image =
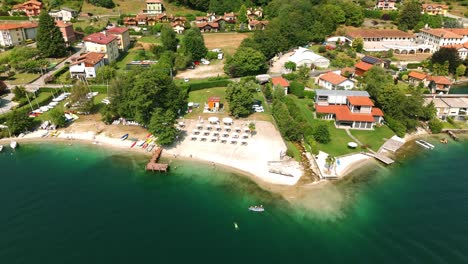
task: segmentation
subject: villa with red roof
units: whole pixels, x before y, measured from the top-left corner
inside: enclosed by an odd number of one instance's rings
[[[448,10],[448,6],[447,5],[439,4],[422,4],[422,14],[437,15],[441,15],[445,16]]]
[[[60,20],[56,20],[55,23],[58,28],[59,28],[66,45],[70,45],[77,40],[73,27],[74,26],[70,23],[64,22]]]
[[[408,81],[410,84],[417,85],[420,83],[423,83],[426,87],[429,83],[428,76],[426,73],[415,71],[411,71],[408,75]]]
[[[428,87],[432,94],[437,93],[448,93],[452,85],[452,83],[447,77],[443,76],[432,76],[422,72],[412,71],[408,74],[408,80],[410,84],[417,85],[420,83],[424,83],[424,87]]]
[[[0,46],[7,47],[18,45],[24,43],[25,40],[30,39],[35,39],[37,31],[38,24],[31,22],[25,22],[27,23],[22,23],[0,24]]]
[[[130,37],[129,33],[128,28],[124,27],[113,27],[105,31],[109,34],[115,35],[117,38],[119,50],[124,51],[126,51],[130,45]]]
[[[444,46],[459,45],[468,42],[468,29],[462,28],[435,28],[433,29],[429,28],[427,29],[421,29],[418,35],[418,41],[431,46],[431,51],[434,52],[440,48]]]
[[[318,80],[318,85],[323,88],[330,90],[350,90],[354,88],[354,83],[353,81],[342,76],[331,71],[321,75],[317,78]]]
[[[364,76],[365,73],[373,67],[373,65],[362,61],[360,61],[354,66],[355,70],[355,74],[359,76]]]
[[[118,58],[119,54],[119,45],[117,36],[108,33],[104,31],[104,33],[98,32],[100,33],[95,33],[87,36],[83,39],[85,46],[86,52],[95,52],[104,54],[104,59],[106,64],[110,64]]]
[[[382,110],[374,106],[374,103],[370,100],[369,95],[366,91],[328,90],[316,90],[315,105],[316,112],[322,119],[335,120],[335,126],[339,128],[348,128],[366,130],[372,130],[376,124],[382,124],[384,115]]]
[[[70,66],[69,70],[72,78],[95,78],[97,73],[97,69],[102,66],[104,66],[104,54],[94,52],[90,52],[77,58],[71,60],[73,61]]]
[[[443,46],[441,47],[448,48],[452,48],[456,49],[459,56],[462,60],[465,60],[468,56],[468,42],[466,42],[462,44],[459,44]]]
[[[27,16],[31,17],[32,16],[37,16],[40,14],[43,4],[40,2],[35,0],[31,0],[24,3],[15,5],[14,5],[11,10],[13,12],[24,12]]]
[[[276,88],[280,87],[284,88],[285,92],[285,95],[287,95],[289,86],[291,85],[289,83],[285,78],[281,77],[272,77],[271,80],[273,87]]]

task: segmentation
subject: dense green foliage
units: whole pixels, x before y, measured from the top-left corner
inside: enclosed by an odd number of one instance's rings
[[[166,50],[174,51],[174,53],[177,49],[178,41],[176,37],[176,34],[172,28],[168,25],[164,25],[161,29],[161,40],[163,48]]]
[[[296,81],[291,81],[289,89],[290,93],[295,95],[299,98],[303,98],[304,96],[304,92],[305,88],[304,85]]]
[[[242,80],[239,82],[233,82],[229,84],[226,90],[226,99],[229,103],[229,110],[231,115],[237,118],[241,117],[245,117],[252,113],[252,108],[254,95],[259,87],[260,86],[253,81],[246,81]]]
[[[205,45],[203,36],[198,28],[194,27],[184,32],[184,37],[181,46],[181,53],[185,56],[189,56],[191,57],[193,61],[198,61],[203,58],[204,58],[208,51]]]
[[[428,123],[430,129],[432,133],[440,133],[442,130],[443,126],[442,122],[438,119],[436,118],[432,118]]]
[[[444,63],[448,62],[448,72],[455,74],[457,68],[462,62],[459,56],[458,55],[457,50],[453,48],[441,48],[433,54],[431,58],[431,62],[434,66],[435,64],[444,65]]]
[[[314,139],[318,142],[324,144],[329,143],[331,140],[330,134],[329,130],[328,125],[324,124],[320,124],[314,129],[313,133]]]
[[[239,48],[235,54],[235,55],[231,57],[227,57],[227,61],[224,70],[226,73],[232,77],[237,77],[244,76],[261,74],[266,72],[268,68],[265,57],[262,53],[254,49],[250,48]]]
[[[18,46],[6,52],[0,54],[0,65],[7,65],[16,71],[39,72],[41,68],[44,68],[48,66],[48,61],[40,58],[40,54],[39,50],[35,48]]]
[[[113,8],[115,7],[115,3],[111,0],[88,0],[88,2],[96,6],[98,6],[108,8]]]
[[[426,121],[432,119],[434,115],[434,106],[431,104],[425,107],[422,95],[422,91],[414,87],[410,87],[409,96],[406,95],[407,91],[396,85],[394,83],[392,76],[379,67],[372,67],[364,76],[365,88],[376,102],[376,106],[381,108],[385,114],[385,119],[392,130],[399,136],[403,136],[406,132],[413,131],[418,124],[418,121]]]
[[[63,109],[56,107],[49,112],[50,121],[58,127],[64,127],[66,123],[66,121]]]
[[[170,109],[165,111],[161,108],[156,108],[154,112],[152,113],[150,121],[148,126],[148,130],[155,135],[157,135],[157,143],[164,146],[172,144],[178,135],[179,133],[175,126],[176,118],[176,114]]]
[[[398,27],[403,30],[409,30],[413,29],[417,25],[420,20],[422,15],[421,14],[422,8],[420,2],[416,0],[409,0],[404,2],[398,17]]]
[[[229,1],[221,0],[168,0],[169,3],[173,3],[187,6],[194,9],[202,11],[208,11],[215,12],[221,14],[224,12],[235,12],[240,9],[241,6],[247,2],[242,0],[233,0]],[[271,0],[248,0],[248,6],[263,6],[267,4]]]
[[[37,47],[41,54],[45,57],[61,57],[65,56],[67,51],[64,40],[61,33],[59,29],[55,24],[54,19],[46,12],[41,12],[39,19],[39,25],[36,38]]]
[[[28,112],[15,110],[10,113],[6,119],[6,125],[9,129],[12,135],[17,135],[19,134],[27,131],[34,127],[35,123],[33,119],[28,117],[27,113]]]

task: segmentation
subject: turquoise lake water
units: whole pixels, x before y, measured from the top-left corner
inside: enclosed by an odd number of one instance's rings
[[[456,85],[455,85],[451,88],[449,93],[452,94],[468,94],[468,83],[461,83]]]
[[[434,151],[417,150],[417,154],[389,168],[365,167],[354,176],[312,192],[304,198],[302,206],[295,206],[263,190],[246,178],[208,166],[188,162],[173,164],[171,174],[146,174],[143,169],[146,159],[142,157],[80,145],[25,145],[13,152],[5,148],[0,155],[0,263],[262,263],[468,263],[468,143],[437,145]],[[267,211],[262,214],[247,212],[250,204],[263,204]],[[234,222],[238,223],[240,230],[234,230]]]

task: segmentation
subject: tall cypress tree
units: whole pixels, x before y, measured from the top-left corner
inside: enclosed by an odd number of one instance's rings
[[[50,16],[46,10],[42,10],[42,11],[39,17],[39,25],[37,34],[36,39],[38,49],[44,57],[62,57],[66,55],[66,46],[63,38],[59,28],[55,24],[54,19]]]

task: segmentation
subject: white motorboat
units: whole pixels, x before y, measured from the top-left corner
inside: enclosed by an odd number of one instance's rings
[[[15,141],[11,141],[10,146],[13,150],[14,149],[18,146],[18,143]]]
[[[258,206],[251,206],[249,207],[249,211],[260,212],[264,212],[265,210],[262,205]]]
[[[0,153],[3,149],[3,145],[0,145]]]
[[[415,143],[427,149],[431,149],[431,150],[435,148],[435,146],[431,144],[426,141],[422,140],[418,140],[414,141],[417,142]]]

